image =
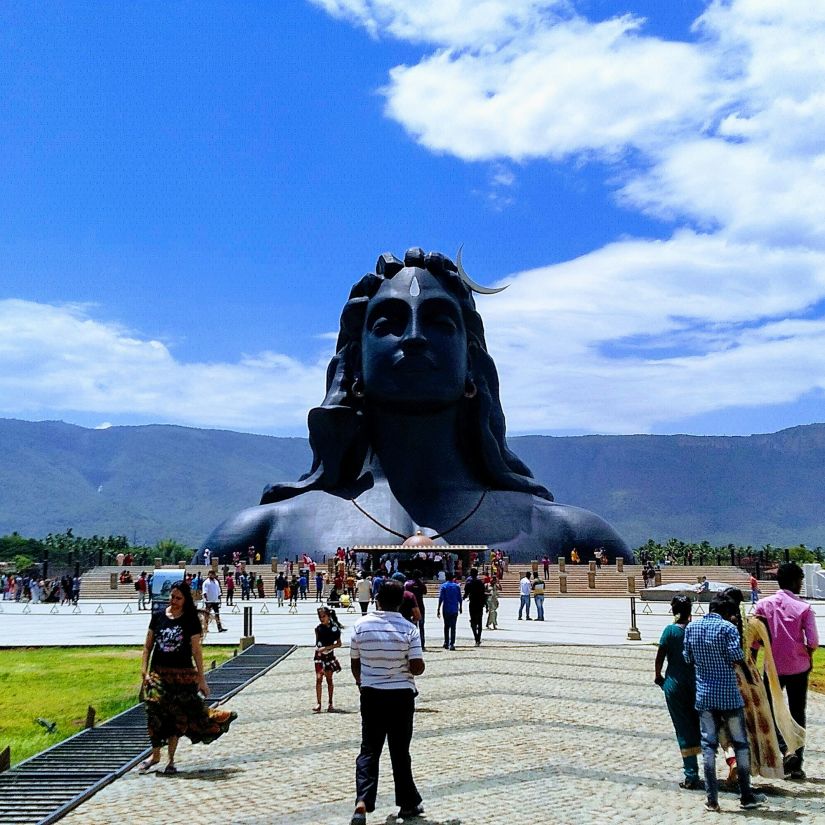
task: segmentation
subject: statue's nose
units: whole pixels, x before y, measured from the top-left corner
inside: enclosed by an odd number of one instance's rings
[[[427,341],[420,318],[417,312],[414,309],[411,313],[401,344],[407,350],[413,350],[423,348]]]

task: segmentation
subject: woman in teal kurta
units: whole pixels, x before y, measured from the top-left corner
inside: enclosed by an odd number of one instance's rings
[[[695,674],[693,666],[686,663],[683,654],[684,631],[691,618],[691,602],[688,597],[679,595],[672,599],[671,608],[675,618],[674,623],[666,627],[661,636],[655,663],[655,681],[663,690],[682,756],[685,777],[679,786],[688,789],[700,789],[702,784],[699,778],[697,755],[701,752],[699,718],[695,706]],[[662,676],[662,666],[667,661],[666,675]]]

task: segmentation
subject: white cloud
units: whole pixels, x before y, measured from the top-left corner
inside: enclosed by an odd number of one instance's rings
[[[384,32],[400,39],[454,46],[473,46],[502,42],[544,22],[570,14],[571,4],[568,0],[309,0],[334,16],[350,20],[363,27],[375,37]]]
[[[689,126],[699,128],[715,91],[708,76],[714,66],[705,55],[688,45],[638,36],[639,21],[628,16],[592,24],[578,18],[542,28],[491,50],[440,50],[413,66],[398,66],[390,72],[390,83],[385,89],[388,115],[397,120],[426,147],[470,160],[551,158],[560,159],[574,153],[616,155],[629,146],[647,146],[667,141],[676,130]]]
[[[155,420],[196,425],[264,429],[274,425],[299,432],[304,426],[307,410],[322,400],[326,359],[308,365],[281,354],[266,352],[241,358],[237,363],[185,363],[177,360],[164,342],[149,340],[119,326],[91,318],[87,308],[76,306],[55,306],[19,300],[1,300],[0,305],[0,413],[7,415],[37,415],[43,411],[66,410],[106,415],[145,415]]]
[[[788,403],[825,388],[825,222],[822,217],[825,189],[825,4],[818,0],[737,0],[710,3],[689,43],[651,36],[634,11],[610,19],[590,20],[583,14],[595,4],[541,0],[310,0],[336,17],[350,20],[376,36],[389,36],[420,44],[426,52],[418,62],[391,69],[384,91],[387,113],[425,147],[469,161],[491,162],[486,197],[494,209],[509,205],[529,164],[598,160],[614,167],[617,197],[624,206],[672,221],[672,236],[663,240],[623,239],[569,262],[514,274],[507,292],[478,300],[501,376],[504,406],[512,431],[568,429],[614,432],[646,431],[673,421],[722,409]],[[277,353],[257,353],[230,363],[182,363],[165,344],[93,318],[89,308],[0,301],[0,413],[29,415],[56,409],[86,411],[100,417],[135,413],[175,422],[259,429],[272,422],[301,431],[307,410],[321,399],[326,358],[307,364]]]
[[[666,422],[734,406],[792,403],[813,389],[825,389],[825,319],[807,317],[811,308],[825,296],[825,253],[733,243],[720,237],[683,232],[668,242],[631,241],[616,243],[571,262],[515,275],[508,290],[481,303],[490,347],[502,375],[503,401],[511,429],[522,431],[553,428],[615,432],[644,432]]]
[[[562,428],[627,432],[730,407],[790,403],[825,387],[825,342],[821,307],[825,302],[825,48],[825,3],[815,0],[781,4],[771,0],[713,0],[696,23],[689,41],[652,37],[629,1],[613,19],[587,19],[593,3],[492,3],[487,10],[498,35],[486,29],[474,14],[484,3],[416,3],[411,0],[314,0],[370,30],[430,46],[418,62],[393,67],[384,90],[387,113],[424,147],[469,161],[518,162],[529,175],[527,164],[600,161],[613,166],[617,199],[625,206],[672,222],[672,237],[664,240],[623,240],[571,262],[515,274],[508,292],[482,301],[491,347],[499,363],[508,421],[515,430]]]

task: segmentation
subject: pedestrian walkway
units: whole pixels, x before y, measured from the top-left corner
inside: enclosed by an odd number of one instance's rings
[[[657,642],[664,626],[672,620],[667,603],[650,603],[651,614],[643,613],[645,604],[636,599],[637,625],[641,633],[641,641],[627,641],[630,620],[630,599],[545,599],[546,622],[516,620],[519,604],[515,599],[501,600],[498,613],[498,632],[484,631],[484,639],[511,642],[532,642],[557,644],[642,645]],[[26,604],[0,602],[0,646],[83,645],[138,645],[144,642],[150,614],[134,610],[117,601],[81,602],[79,613],[70,605],[62,607],[47,604],[33,605],[25,612]],[[258,643],[306,645],[314,639],[318,603],[311,600],[299,601],[296,613],[290,613],[287,605],[279,609],[274,600],[244,602],[252,608],[253,632]],[[205,644],[234,644],[240,639],[243,629],[242,606],[234,614],[229,606],[221,609],[222,620],[229,633],[209,632]],[[435,646],[443,639],[442,623],[436,616],[437,600],[426,598],[426,639]],[[340,609],[337,613],[344,624],[342,642],[348,645],[351,626],[360,614]],[[466,606],[458,621],[457,637],[460,641],[472,639]],[[825,638],[825,602],[814,603],[821,638]],[[535,605],[531,603],[531,616],[535,619]]]
[[[710,817],[703,809],[704,793],[680,791],[681,759],[660,689],[653,685],[653,647],[587,647],[488,642],[478,649],[465,639],[453,654],[439,648],[426,655],[427,671],[420,678],[412,757],[417,784],[424,798],[426,817],[408,821],[428,825],[547,825],[707,823]],[[348,649],[341,650],[342,672],[336,676],[336,703],[341,713],[314,715],[312,650],[304,647],[229,702],[240,716],[227,735],[208,747],[181,742],[177,761],[182,774],[172,778],[139,775],[134,771],[110,785],[62,820],[67,825],[121,825],[137,816],[148,822],[201,822],[240,825],[347,825],[354,801],[354,762],[361,738],[357,691],[349,674]],[[721,808],[751,823],[825,823],[825,697],[812,695],[809,708],[809,746],[806,750],[807,783],[754,781],[770,800],[763,811],[740,812],[736,795],[721,794]],[[395,825],[389,758],[385,753],[377,809],[367,822]]]

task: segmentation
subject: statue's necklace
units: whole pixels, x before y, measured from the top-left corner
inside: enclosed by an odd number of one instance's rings
[[[443,537],[452,532],[469,520],[477,511],[485,499],[488,489],[484,489],[479,499],[468,513],[459,520],[458,522],[447,529],[428,538],[434,540]],[[378,526],[389,533],[405,540],[410,537],[404,535],[404,534],[394,530],[381,522],[358,504],[355,499],[351,499],[352,504],[365,516]]]

